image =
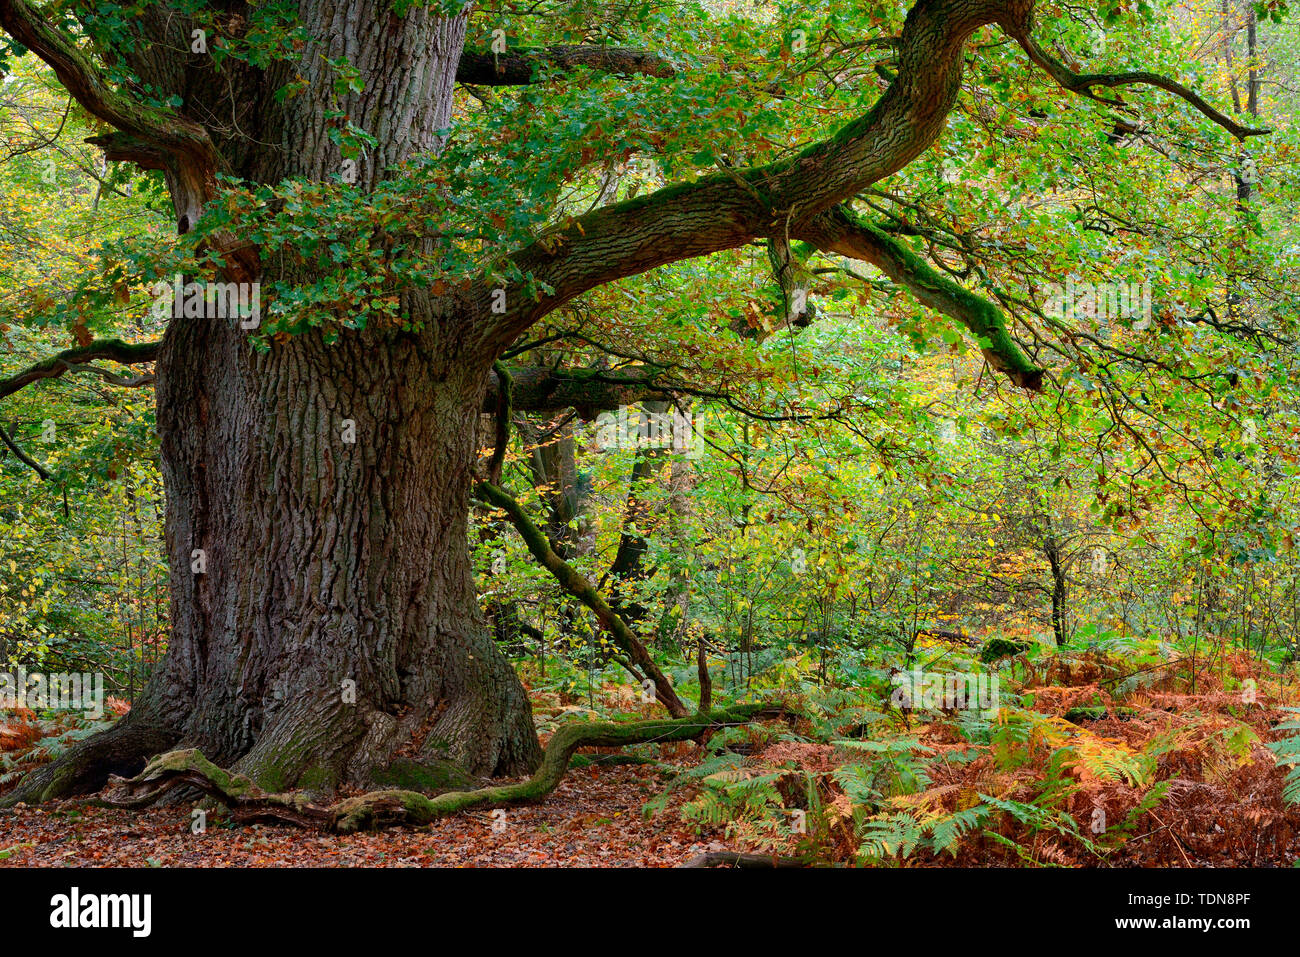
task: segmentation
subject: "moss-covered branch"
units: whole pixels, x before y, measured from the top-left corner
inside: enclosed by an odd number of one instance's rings
[[[102,148],[110,161],[134,162],[145,169],[162,169],[175,207],[177,231],[187,233],[200,220],[204,207],[217,193],[217,174],[229,168],[205,126],[185,116],[143,102],[119,85],[115,85],[69,32],[53,25],[46,10],[38,10],[23,0],[0,0],[0,28],[48,64],[73,98],[92,115],[112,127],[112,131],[89,140]],[[260,270],[257,250],[250,243],[228,230],[218,230],[206,242],[225,262],[224,273],[236,281],[252,281]]]
[[[618,647],[641,672],[654,683],[656,697],[674,717],[683,717],[691,713],[677,696],[669,680],[655,662],[642,642],[585,577],[554,552],[545,534],[529,517],[517,501],[501,489],[488,483],[479,483],[475,488],[475,497],[487,504],[504,511],[523,539],[533,556],[553,575],[564,590],[590,608]]]
[[[596,210],[572,220],[511,256],[517,269],[552,291],[540,298],[516,297],[508,312],[482,325],[485,342],[501,352],[538,319],[589,289],[675,261],[707,255],[781,233],[797,239],[807,222],[906,166],[938,140],[961,89],[967,39],[980,27],[1020,17],[1033,6],[1031,0],[916,0],[895,43],[897,77],[868,110],[830,136],[771,163],[747,169],[727,169]]]
[[[0,400],[39,380],[58,377],[77,366],[96,360],[110,360],[125,364],[135,364],[155,361],[162,342],[151,342],[131,344],[118,339],[100,339],[85,346],[65,350],[50,358],[34,364],[13,376],[0,381]]]
[[[115,88],[68,35],[48,22],[44,11],[38,11],[23,0],[0,0],[0,28],[47,63],[70,94],[91,114],[113,127],[165,151],[190,154],[215,169],[216,153],[205,129],[191,120],[147,105]]]
[[[983,354],[991,366],[1002,372],[1017,385],[1033,391],[1041,391],[1043,371],[1029,359],[1010,335],[1002,311],[990,301],[970,291],[928,263],[905,243],[878,228],[868,220],[841,206],[820,217],[803,235],[821,249],[870,262],[897,283],[905,287],[922,303],[962,323],[977,339]]]
[[[750,869],[800,869],[808,867],[811,862],[809,858],[794,856],[782,856],[771,854],[718,851],[701,853],[682,864],[678,868],[723,868]]]
[[[115,806],[133,808],[145,807],[176,787],[195,787],[229,807],[238,821],[274,820],[341,833],[399,825],[418,826],[471,808],[535,802],[545,798],[560,782],[576,749],[584,747],[620,747],[628,745],[691,740],[715,728],[741,725],[763,717],[775,717],[784,712],[779,706],[755,704],[735,706],[685,718],[626,722],[573,722],[563,726],[551,737],[537,772],[526,781],[465,791],[451,791],[432,796],[409,790],[379,790],[343,800],[329,807],[312,804],[299,792],[273,793],[264,791],[245,776],[220,769],[195,749],[173,751],[154,758],[140,774],[130,779],[113,776],[104,792],[104,799]]]

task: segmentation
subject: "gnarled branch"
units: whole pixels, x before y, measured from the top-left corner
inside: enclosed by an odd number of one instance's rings
[[[778,234],[798,235],[798,228],[825,210],[852,197],[922,154],[938,137],[959,93],[966,41],[982,24],[1019,22],[1029,15],[1033,0],[919,0],[909,13],[898,44],[899,74],[870,110],[832,136],[812,145],[794,157],[749,170],[727,170],[589,213],[541,238],[512,256],[519,270],[553,291],[533,302],[520,295],[504,315],[490,317],[482,326],[489,344],[499,353],[538,319],[588,289],[671,262],[701,256]]]
[[[1044,70],[1064,89],[1113,105],[1123,105],[1099,96],[1092,91],[1095,87],[1114,88],[1136,85],[1152,86],[1178,96],[1241,141],[1251,136],[1269,135],[1271,130],[1243,126],[1213,107],[1200,96],[1182,84],[1164,75],[1146,71],[1083,74],[1075,73],[1041,47],[1027,29],[1014,28],[1008,31],[1024,50],[1032,62]]]
[[[670,383],[661,368],[641,365],[621,369],[616,373],[595,369],[560,369],[542,366],[509,368],[512,408],[519,411],[550,412],[573,408],[585,419],[592,420],[600,412],[650,399],[668,399],[675,391],[690,391],[687,387]],[[499,371],[494,367],[482,410],[485,414],[497,412],[502,383]]]
[[[1060,80],[1082,88],[1146,83],[1174,92],[1235,135],[1258,135],[1219,113],[1185,87],[1155,73],[1075,76],[1044,54],[1030,35],[1034,0],[918,0],[909,13],[896,45],[898,69],[885,92],[866,114],[792,158],[749,170],[727,170],[625,202],[603,207],[548,232],[512,257],[522,273],[552,291],[533,300],[519,295],[505,315],[491,317],[482,327],[489,346],[499,353],[538,319],[591,288],[672,262],[705,255],[773,236],[802,237],[815,228],[815,219],[908,164],[932,145],[941,132],[960,89],[966,41],[978,27],[995,23],[1023,45],[1033,60]],[[995,323],[979,334],[991,362],[1026,388],[1038,388],[1037,372]],[[927,301],[969,326],[996,319],[997,310],[952,290],[931,288]],[[900,250],[874,244],[893,259]]]
[[[133,809],[147,806],[175,787],[193,786],[228,806],[239,821],[274,820],[341,833],[398,825],[418,826],[470,808],[535,802],[544,798],[559,784],[576,749],[583,747],[620,747],[634,744],[687,741],[718,728],[742,725],[760,718],[781,716],[785,710],[770,704],[737,705],[686,718],[627,722],[573,722],[560,727],[549,740],[539,770],[524,782],[464,791],[450,791],[432,797],[408,790],[377,790],[327,806],[315,805],[299,792],[275,793],[265,791],[247,777],[217,767],[196,749],[173,751],[152,759],[141,773],[129,779],[112,775],[102,796],[109,804]]]
[[[113,88],[108,79],[67,36],[44,20],[25,0],[0,0],[0,28],[47,63],[67,90],[85,110],[114,128],[114,132],[89,140],[103,148],[110,160],[135,162],[143,168],[163,170],[174,203],[178,232],[187,233],[201,217],[204,205],[217,194],[216,175],[227,166],[205,127],[189,118],[147,105]],[[254,278],[258,270],[258,251],[227,230],[212,236],[212,246],[226,261],[228,274],[241,281]]]
[[[46,360],[36,363],[24,370],[0,382],[0,399],[8,397],[31,383],[45,379],[59,377],[70,371],[79,371],[84,364],[97,360],[110,360],[129,365],[155,361],[162,344],[160,341],[141,343],[127,343],[119,339],[96,340],[88,345],[65,350]],[[133,386],[147,384],[142,381],[124,381],[109,378],[117,384]],[[97,374],[109,376],[105,371],[96,369]]]
[[[149,107],[113,89],[106,78],[64,34],[50,24],[24,0],[0,0],[0,27],[48,64],[66,89],[88,112],[117,129],[133,135],[168,151],[194,154],[215,168],[215,150],[205,129],[193,121]]]

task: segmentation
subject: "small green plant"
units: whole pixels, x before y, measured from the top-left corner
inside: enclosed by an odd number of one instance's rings
[[[1288,803],[1300,804],[1300,718],[1285,721],[1275,726],[1275,731],[1292,733],[1278,741],[1270,742],[1266,745],[1276,756],[1278,764],[1287,769],[1284,780],[1283,797]],[[1289,713],[1300,715],[1300,708],[1283,708]]]

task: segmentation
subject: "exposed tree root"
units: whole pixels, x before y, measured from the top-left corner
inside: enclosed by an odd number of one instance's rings
[[[301,792],[272,793],[263,790],[246,777],[212,765],[197,749],[173,751],[152,759],[142,773],[132,778],[111,777],[102,797],[114,806],[133,808],[147,806],[174,787],[194,786],[229,807],[237,821],[272,820],[341,833],[399,825],[417,826],[470,808],[539,801],[551,792],[561,780],[575,751],[581,747],[616,747],[634,744],[690,740],[713,728],[741,725],[762,717],[776,717],[785,711],[779,706],[759,704],[736,706],[686,718],[629,722],[576,722],[563,726],[550,738],[539,770],[530,778],[521,782],[466,791],[451,791],[432,796],[409,790],[376,790],[326,806],[312,804]]]
[[[0,797],[0,808],[13,806],[20,803],[37,804],[71,795],[93,793],[112,775],[130,773],[140,768],[150,756],[178,744],[179,733],[146,714],[146,709],[141,707],[106,730],[74,745],[62,756],[29,772],[14,790]]]

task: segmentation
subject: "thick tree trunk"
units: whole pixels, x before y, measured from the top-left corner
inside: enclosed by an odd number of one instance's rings
[[[235,328],[181,323],[170,328],[158,365],[159,430],[167,493],[167,542],[172,579],[172,644],[142,700],[115,739],[92,741],[79,770],[49,776],[26,800],[101,786],[108,773],[136,772],[146,757],[171,745],[195,747],[267,787],[329,791],[342,783],[391,784],[394,758],[428,764],[447,762],[474,776],[532,771],[541,755],[524,690],[483,623],[476,600],[466,538],[475,421],[486,384],[486,367],[464,361],[431,334],[354,333],[329,346],[312,331],[264,353],[253,352]],[[94,749],[113,742],[111,755]],[[140,745],[132,754],[122,740]]]
[[[475,422],[486,381],[486,366],[464,361],[431,334],[398,337],[365,332],[326,347],[317,333],[303,334],[266,355],[253,354],[232,335],[175,336],[160,359],[159,419],[169,493],[168,544],[175,581],[173,650],[160,681],[168,715],[187,714],[182,726],[186,741],[272,787],[315,781],[365,780],[400,748],[428,758],[449,759],[475,775],[529,771],[540,755],[522,687],[492,642],[477,610],[466,539]],[[194,549],[205,551],[205,574],[190,573]]]
[[[462,784],[466,776],[519,774],[534,770],[542,756],[524,689],[491,638],[477,605],[466,541],[475,426],[494,356],[470,336],[476,317],[465,303],[411,294],[401,302],[414,333],[388,329],[344,330],[332,345],[314,328],[257,353],[234,320],[177,318],[170,321],[157,366],[158,424],[167,497],[166,534],[172,583],[170,647],[139,704],[119,726],[71,751],[66,758],[29,776],[7,800],[38,800],[100,788],[110,773],[136,774],[153,753],[189,745],[270,789],[300,787],[327,793],[343,783],[436,787],[427,766],[441,765],[443,782]],[[266,183],[291,175],[320,181],[341,172],[343,159],[326,123],[334,77],[324,58],[346,55],[365,79],[363,91],[343,96],[342,111],[377,140],[375,152],[357,165],[356,190],[373,188],[391,164],[440,147],[438,132],[449,125],[454,77],[464,38],[466,17],[440,18],[418,7],[399,19],[382,0],[325,0],[301,4],[300,21],[314,38],[296,68],[308,90],[281,103],[270,95],[287,77],[271,72],[208,77],[208,63],[188,64],[142,51],[136,69],[163,89],[185,89],[190,103],[211,95],[210,113],[239,112],[241,138],[219,143],[244,176]],[[174,49],[189,26],[171,18],[151,25],[162,49]],[[313,282],[264,262],[262,280]],[[182,230],[194,197],[174,195]]]

